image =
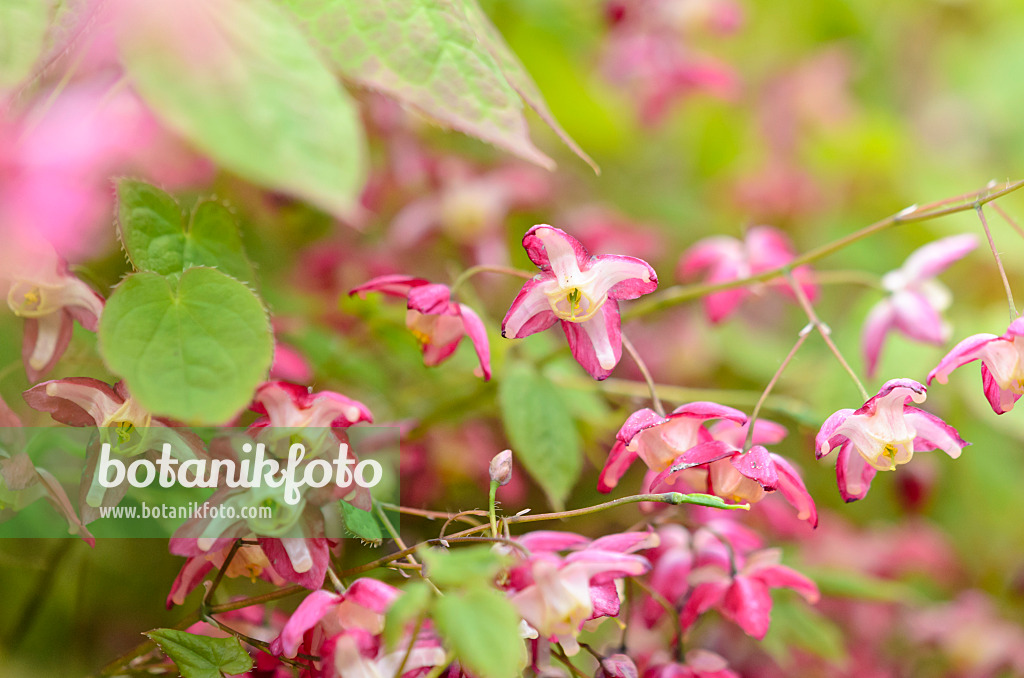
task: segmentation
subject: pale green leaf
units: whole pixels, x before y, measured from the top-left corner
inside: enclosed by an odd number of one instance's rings
[[[345,501],[340,501],[339,505],[341,514],[344,521],[346,530],[353,536],[379,546],[383,538],[381,527],[373,513],[359,508]]]
[[[17,85],[30,75],[45,46],[47,30],[54,10],[54,0],[4,0],[0,5],[0,91]]]
[[[519,615],[504,595],[493,589],[480,586],[446,595],[437,599],[433,607],[433,616],[438,632],[455,653],[460,662],[474,674],[484,678],[514,678],[520,674],[525,658],[525,648],[519,634]]]
[[[149,0],[145,2],[117,2],[118,47],[128,76],[142,97],[163,121],[229,170],[266,187],[296,195],[338,215],[352,214],[365,179],[365,144],[355,105],[290,17],[268,0]]]
[[[178,279],[147,272],[130,275],[116,288],[107,303],[99,325],[100,351],[110,370],[124,378],[133,397],[148,411],[192,424],[223,424],[248,404],[256,387],[266,378],[273,354],[273,338],[265,310],[256,295],[240,282],[213,268],[198,267],[188,269]]]
[[[443,548],[421,549],[420,554],[426,568],[427,575],[433,583],[442,588],[456,588],[479,585],[488,585],[492,583],[505,563],[503,558],[489,546],[482,545],[451,550]]]
[[[386,613],[383,634],[385,645],[388,649],[394,649],[401,638],[407,637],[405,628],[408,624],[425,615],[433,597],[432,591],[426,582],[418,581],[405,586],[402,590],[402,594],[390,605]]]

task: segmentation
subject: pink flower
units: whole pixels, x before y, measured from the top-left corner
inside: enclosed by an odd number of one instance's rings
[[[34,255],[20,250],[17,255],[9,252],[3,257],[5,270],[3,277],[8,279],[7,301],[10,308],[16,315],[25,318],[23,346],[23,359],[29,380],[35,382],[52,369],[69,345],[75,319],[87,330],[96,331],[104,303],[103,299],[87,285],[69,272],[67,264],[49,245],[41,243],[32,248]],[[13,260],[15,256],[28,258]]]
[[[372,415],[366,406],[341,394],[330,391],[314,392],[308,387],[281,381],[269,381],[257,388],[251,410],[264,415],[255,421],[249,428],[253,429],[267,427],[294,428],[347,427],[359,422],[372,422]]]
[[[446,285],[430,283],[424,279],[400,275],[385,275],[373,279],[351,290],[349,295],[371,291],[379,291],[392,296],[406,297],[408,301],[406,325],[420,343],[426,366],[436,366],[450,357],[455,351],[463,336],[468,335],[477,354],[480,364],[480,374],[488,381],[491,375],[489,344],[485,327],[479,316],[468,306],[450,301],[451,291]]]
[[[522,338],[551,327],[556,321],[560,321],[574,357],[594,379],[602,380],[608,377],[621,357],[621,322],[617,300],[634,299],[657,289],[657,274],[646,262],[632,257],[612,255],[591,256],[578,241],[559,229],[543,224],[532,227],[524,236],[523,245],[531,260],[543,271],[526,283],[512,304],[502,323],[502,336],[512,338]]]
[[[708,271],[703,281],[708,284],[722,283],[745,278],[786,265],[794,259],[795,253],[789,240],[780,230],[767,226],[757,226],[750,229],[743,241],[727,236],[715,236],[703,239],[692,246],[684,255],[679,264],[677,275],[684,280],[692,279],[702,271]],[[756,289],[748,286],[719,291],[705,296],[703,301],[706,314],[711,322],[716,323],[723,321],[735,311],[745,299],[755,293]],[[817,287],[813,282],[811,269],[806,265],[793,269],[793,276],[801,286],[806,296],[813,301],[817,295]],[[786,293],[792,295],[787,285]]]
[[[728,668],[728,662],[718,654],[705,649],[694,649],[685,653],[685,664],[677,663],[663,664],[652,668],[644,673],[644,678],[740,678],[739,674]]]
[[[832,449],[839,448],[836,469],[840,493],[847,502],[862,499],[867,493],[876,472],[894,470],[897,465],[909,462],[914,452],[940,449],[955,459],[969,443],[962,440],[956,430],[936,416],[914,407],[911,403],[922,403],[926,398],[926,386],[909,379],[896,379],[888,382],[858,410],[845,409],[836,412],[826,420],[816,437],[816,455],[819,459],[829,454]]]
[[[1011,323],[1004,335],[977,334],[963,340],[948,353],[928,375],[928,385],[936,378],[941,385],[947,383],[949,374],[958,367],[980,359],[982,363],[981,370],[984,392],[994,412],[1000,414],[1010,411],[1024,392],[1024,318],[1018,318]]]
[[[874,375],[885,338],[890,331],[897,330],[911,339],[940,346],[949,340],[952,330],[940,315],[951,303],[950,290],[933,278],[973,250],[978,244],[973,234],[963,234],[937,240],[918,249],[909,256],[901,268],[887,273],[882,279],[882,285],[890,294],[874,306],[867,316],[862,335],[862,347],[869,377]]]
[[[539,633],[540,637],[561,643],[567,654],[574,655],[579,649],[576,639],[583,622],[605,616],[618,616],[620,604],[614,580],[646,573],[651,568],[647,559],[628,552],[657,546],[657,536],[652,533],[626,533],[607,536],[592,542],[575,534],[542,531],[526,535],[519,540],[533,554],[509,571],[509,587],[513,590],[510,599],[525,621]],[[555,552],[570,549],[578,549],[563,558]]]
[[[621,428],[598,482],[599,491],[609,493],[636,458],[640,457],[652,472],[659,473],[670,467],[679,455],[703,443],[709,443],[713,449],[728,450],[727,444],[714,441],[711,434],[704,426],[705,422],[716,419],[726,419],[743,425],[748,420],[745,414],[733,408],[710,402],[694,402],[679,407],[666,417],[662,417],[652,410],[646,408],[636,412],[628,418]]]
[[[680,613],[680,623],[685,630],[691,627],[700,615],[712,608],[718,608],[720,612],[754,638],[763,639],[769,628],[772,599],[769,592],[770,588],[789,588],[797,592],[813,605],[820,598],[817,586],[803,574],[781,564],[781,549],[768,549],[747,553],[709,533],[700,533],[696,538],[696,555],[693,568],[687,577],[692,587]]]

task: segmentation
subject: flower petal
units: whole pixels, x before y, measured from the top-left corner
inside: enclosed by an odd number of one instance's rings
[[[852,409],[842,409],[832,414],[824,423],[816,436],[815,457],[820,459],[828,455],[833,447],[843,444],[847,439],[843,436],[836,437],[835,433],[854,412]]]
[[[772,457],[763,446],[755,445],[747,453],[733,454],[730,460],[731,465],[742,475],[755,481],[765,490],[773,490],[777,487],[779,480]]]
[[[603,298],[606,294],[608,298],[617,300],[634,299],[657,290],[658,283],[657,274],[647,262],[634,257],[617,255],[601,255],[596,258],[591,269],[597,274],[593,290],[593,298]]]
[[[929,385],[933,380],[937,380],[941,384],[947,383],[948,377],[951,372],[962,365],[969,363],[982,357],[981,352],[989,343],[1001,339],[995,335],[989,334],[977,334],[966,338],[960,342],[944,357],[940,361],[937,366],[930,371],[926,381]]]
[[[735,623],[749,635],[759,640],[763,639],[767,632],[770,624],[770,616],[772,601],[767,584],[751,577],[743,576],[737,576],[725,594],[721,608],[723,615]]]
[[[461,304],[459,306],[466,332],[471,341],[478,358],[482,374],[485,381],[491,379],[490,348],[486,328],[478,315],[468,306]]]
[[[968,233],[942,238],[929,243],[915,250],[906,260],[900,270],[907,280],[918,281],[933,277],[942,272],[953,263],[967,255],[977,247],[977,237],[973,234]]]
[[[925,295],[917,291],[908,289],[899,291],[892,295],[892,307],[894,311],[894,319],[896,327],[907,336],[915,340],[940,346],[950,339],[951,328],[942,318],[939,312]]]
[[[610,492],[617,486],[618,482],[638,456],[635,449],[631,450],[622,442],[617,440],[609,454],[608,458],[599,476],[597,487],[598,491],[604,493]]]
[[[413,288],[430,284],[426,279],[397,274],[392,274],[376,277],[350,290],[348,295],[361,294],[368,292],[381,292],[390,296],[407,297]]]
[[[869,378],[873,377],[876,371],[882,348],[885,338],[894,325],[895,313],[891,299],[887,298],[878,302],[869,312],[864,324],[861,337],[861,344],[865,362],[865,370]]]
[[[556,279],[576,276],[580,271],[588,269],[592,258],[580,242],[563,231],[546,224],[539,224],[528,230],[523,239],[522,243],[531,261],[543,271],[553,273]]]
[[[787,460],[781,456],[773,453],[771,457],[778,475],[778,489],[789,503],[798,510],[798,518],[809,522],[813,527],[817,527],[818,519],[816,508],[814,501],[796,468]]]
[[[993,410],[997,414],[1002,414],[1011,410],[1016,402],[1022,395],[1014,393],[1011,389],[1004,389],[999,386],[992,374],[988,366],[983,362],[981,368],[984,392]]]
[[[870,484],[876,473],[876,469],[870,465],[862,455],[852,449],[853,445],[848,441],[840,446],[836,464],[837,479],[841,497],[847,502],[863,499],[870,488]]]
[[[550,303],[541,286],[551,281],[539,276],[526,282],[511,305],[502,322],[502,336],[509,338],[522,338],[547,329],[553,325],[558,319],[551,309]]]
[[[303,637],[306,632],[316,626],[325,615],[329,609],[341,603],[344,597],[324,590],[316,590],[307,596],[294,611],[282,629],[281,634],[272,642],[272,651],[276,654],[282,654],[286,657],[294,658],[303,642]]]
[[[956,429],[938,417],[928,412],[907,405],[905,409],[905,415],[907,419],[916,430],[915,442],[915,451],[924,451],[940,449],[952,458],[956,459],[960,456],[962,449],[970,444],[962,439]]]
[[[609,298],[594,317],[581,323],[577,323],[562,321],[562,328],[567,338],[573,356],[588,373],[596,380],[604,380],[611,374],[621,358],[621,334],[619,310],[616,301]]]

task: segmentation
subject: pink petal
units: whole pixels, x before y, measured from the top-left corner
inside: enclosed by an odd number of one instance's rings
[[[536,530],[517,537],[517,541],[527,548],[530,552],[541,553],[552,553],[577,547],[589,543],[591,539],[575,533],[545,530]]]
[[[650,492],[678,491],[674,484],[677,475],[695,467],[704,465],[732,455],[735,451],[732,447],[722,441],[712,440],[700,444],[686,451],[675,460],[670,467],[658,474],[650,483]]]
[[[305,598],[296,609],[282,629],[280,634],[274,642],[274,652],[290,658],[294,658],[302,644],[305,633],[317,625],[329,609],[341,603],[344,597],[322,590],[316,590]]]
[[[627,553],[654,548],[658,545],[660,541],[656,532],[644,531],[646,532],[627,532],[608,535],[595,540],[586,548]]]
[[[700,615],[720,603],[729,587],[729,579],[699,584],[693,587],[684,605],[679,614],[680,624],[684,631],[693,625]]]
[[[861,344],[865,362],[865,370],[869,378],[875,375],[883,344],[888,332],[893,328],[895,312],[890,298],[885,298],[877,303],[868,314],[862,331]]]
[[[981,368],[984,393],[992,408],[996,414],[1002,414],[1011,410],[1016,402],[1022,396],[1009,389],[1002,389],[995,380],[990,371],[987,365],[983,362]]]
[[[918,403],[924,401],[926,392],[925,386],[911,379],[902,378],[886,381],[876,395],[871,397],[863,406],[854,412],[854,414],[871,416],[877,413],[886,413],[889,409],[900,414],[904,405],[911,400]]]
[[[956,429],[931,413],[907,405],[904,415],[917,432],[914,441],[916,451],[925,451],[939,449],[954,459],[959,457],[963,448],[971,444],[962,439]]]
[[[936,345],[942,345],[949,339],[950,329],[926,296],[914,290],[902,290],[895,293],[892,297],[895,324],[906,336],[919,341]]]
[[[427,315],[458,315],[457,306],[450,303],[451,290],[448,286],[441,284],[425,284],[409,290],[408,295],[408,308]]]
[[[618,616],[621,605],[616,586],[614,581],[608,581],[603,583],[591,585],[589,589],[590,596],[593,609],[590,619],[595,619],[603,617],[614,617]]]
[[[638,456],[636,450],[630,451],[624,443],[617,440],[613,446],[605,465],[599,476],[597,488],[599,492],[606,493],[610,492],[617,486],[618,482],[633,462]]]
[[[108,384],[93,378],[78,377],[44,382],[24,391],[23,396],[27,404],[34,409],[49,413],[54,420],[73,426],[97,426],[122,405],[124,401]]]
[[[936,276],[947,268],[953,263],[967,255],[977,247],[977,237],[972,234],[961,234],[943,238],[929,243],[915,250],[906,260],[900,270],[907,279],[913,281],[919,281]]]
[[[355,603],[364,608],[383,615],[391,605],[401,594],[401,590],[375,579],[369,578],[360,578],[351,584],[344,594],[344,599]]]
[[[750,264],[751,273],[755,274],[778,268],[787,264],[794,258],[794,249],[790,240],[781,230],[768,226],[755,226],[747,231],[745,242],[746,255]]]
[[[166,608],[170,609],[175,605],[183,605],[186,597],[202,580],[213,567],[213,563],[203,556],[188,558],[176,577],[166,600]]]
[[[870,484],[876,473],[876,469],[869,464],[862,455],[855,451],[851,443],[845,442],[839,449],[836,465],[837,479],[841,497],[847,502],[863,499],[870,488]]]
[[[755,445],[747,453],[733,454],[730,460],[731,465],[744,476],[753,480],[766,490],[773,490],[777,487],[779,480],[772,458],[763,446]]]
[[[797,592],[809,603],[813,604],[818,602],[820,595],[817,585],[810,579],[801,573],[782,565],[771,565],[759,568],[755,572],[751,572],[750,576],[760,581],[770,588],[788,588]]]
[[[460,304],[459,308],[461,312],[466,332],[470,339],[478,358],[483,377],[487,382],[491,377],[490,350],[486,328],[479,316],[468,306]]]
[[[574,358],[593,378],[599,381],[606,379],[617,365],[621,357],[621,333],[619,309],[616,300],[608,299],[593,318],[581,323],[562,321],[561,324]]]
[[[679,263],[676,273],[679,279],[686,280],[693,278],[701,271],[709,268],[721,266],[730,266],[736,271],[737,263],[728,264],[724,262],[739,262],[743,257],[742,243],[735,238],[724,236],[713,236],[699,241],[689,248],[684,254]]]
[[[327,538],[305,538],[304,541],[312,562],[310,569],[298,573],[293,566],[292,559],[281,539],[260,537],[258,540],[260,545],[275,571],[287,580],[313,590],[319,589],[323,584],[330,558]]]
[[[413,288],[430,284],[426,279],[397,274],[392,274],[376,277],[350,290],[348,295],[361,294],[368,292],[381,292],[390,296],[407,297]]]
[[[724,616],[737,624],[749,635],[759,640],[763,639],[767,632],[770,624],[770,616],[772,601],[767,584],[751,577],[737,576],[725,594],[721,609]]]
[[[637,576],[647,573],[651,568],[650,562],[642,556],[587,548],[571,553],[565,557],[565,567],[573,566],[585,571],[591,584],[599,584],[627,576]]]
[[[771,454],[779,478],[778,489],[792,506],[797,509],[799,519],[808,521],[813,527],[817,527],[818,521],[816,506],[813,499],[796,469],[791,465],[789,461],[777,454]]]
[[[595,258],[592,269],[597,272],[598,280],[595,293],[600,296],[604,293],[611,299],[621,300],[634,299],[657,290],[658,283],[656,272],[648,263],[638,258],[618,255],[602,255]]]
[[[742,287],[714,292],[706,295],[703,302],[705,312],[711,322],[716,324],[722,322],[735,312],[749,294],[748,290]]]
[[[833,439],[836,430],[838,429],[845,423],[846,419],[855,412],[851,409],[842,409],[832,414],[824,423],[816,436],[815,443],[816,443],[815,452],[816,458],[820,459],[829,454],[832,448],[842,444],[847,440],[844,436],[837,436]]]
[[[64,489],[54,476],[44,469],[36,467],[35,471],[45,487],[51,502],[63,515],[69,524],[69,533],[80,535],[91,547],[95,548],[95,539],[78,516],[75,511]]]
[[[949,374],[957,368],[980,358],[982,349],[989,343],[1001,338],[990,334],[975,334],[961,341],[948,353],[928,375],[927,380],[928,385],[936,378],[941,385],[947,383]]]
[[[63,309],[54,313],[36,318],[25,318],[22,355],[27,375],[30,381],[35,382],[52,369],[66,350],[71,341],[73,330],[72,316]]]
[[[635,437],[645,430],[652,427],[663,424],[669,421],[650,408],[644,408],[633,413],[622,426],[617,434],[617,440],[627,445],[631,443]]]
[[[744,413],[734,408],[707,401],[698,401],[685,404],[673,410],[669,417],[684,416],[702,420],[719,419],[727,419],[742,424],[746,423],[748,418]]]
[[[546,224],[539,224],[528,230],[523,239],[522,244],[532,262],[545,272],[553,271],[565,265],[561,262],[566,259],[575,259],[574,265],[580,270],[586,270],[590,266],[591,257],[585,248],[574,238],[563,231]]]
[[[547,329],[553,325],[558,319],[551,309],[549,300],[540,287],[546,281],[539,277],[526,282],[513,302],[505,316],[502,323],[502,336],[509,338],[522,338]]]

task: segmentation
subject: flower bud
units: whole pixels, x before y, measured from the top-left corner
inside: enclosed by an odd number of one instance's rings
[[[502,452],[494,456],[491,461],[489,467],[490,480],[504,486],[510,482],[512,474],[512,453],[510,449]]]

